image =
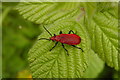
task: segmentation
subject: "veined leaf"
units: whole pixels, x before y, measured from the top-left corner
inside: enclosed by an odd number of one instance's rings
[[[54,2],[49,3],[51,2],[47,3],[45,2],[41,3],[43,2],[39,2],[35,3],[37,2],[33,2],[31,3],[20,3],[16,8],[24,18],[35,23],[40,24],[46,24],[53,23],[57,21],[59,21],[63,19],[70,18],[72,18],[77,15],[80,10],[79,7],[79,3],[62,3],[64,2],[58,3],[52,3]]]
[[[97,5],[98,5],[97,8],[98,13],[99,11],[102,12],[106,11],[113,10],[113,8],[117,8],[118,7],[118,3],[116,2],[98,2]]]
[[[88,26],[87,27],[88,30],[92,40],[92,48],[99,56],[100,57],[110,66],[116,68],[114,69],[118,70],[118,19],[115,17],[110,13],[108,12],[110,11],[105,11],[107,12],[100,13],[100,12],[96,14],[91,22],[92,23]]]
[[[118,18],[118,3],[116,2],[100,2],[96,4],[98,5],[97,8],[97,12],[102,12],[103,13],[107,11],[109,14],[116,18]]]
[[[100,59],[98,55],[96,54],[95,54],[91,49],[90,54],[88,54],[89,56],[88,67],[84,75],[84,79],[85,78],[97,78],[99,74],[104,68],[104,62]],[[95,79],[93,79],[93,80],[94,80]]]
[[[77,49],[69,45],[65,44],[64,44],[66,49],[68,50],[69,54],[69,56],[67,55],[65,50],[62,48],[61,43],[57,43],[59,44],[51,51],[48,51],[54,46],[55,42],[44,40],[37,40],[35,44],[31,50],[29,52],[29,57],[28,59],[30,63],[30,68],[33,75],[33,78],[81,78],[86,69],[88,65],[88,56],[90,48],[90,41],[88,37],[87,33],[83,26],[75,22],[71,21],[63,21],[65,22],[60,22],[56,24],[49,25],[49,27],[45,27],[53,34],[59,34],[59,32],[60,30],[67,34],[70,31],[68,30],[72,30],[77,33],[77,35],[81,36],[81,43],[78,45],[77,46],[82,48],[85,51],[83,52],[79,49]],[[38,39],[43,38],[49,38],[50,35],[45,31],[40,35]]]
[[[81,44],[77,46],[80,47],[85,51],[81,53],[81,50],[76,49],[72,47],[69,45],[65,45],[66,49],[68,49],[70,56],[67,56],[65,51],[62,47],[60,42],[52,51],[49,51],[55,43],[56,42],[42,40],[38,40],[33,47],[29,52],[29,57],[28,59],[30,63],[30,68],[32,72],[34,78],[79,78],[83,77],[83,73],[85,73],[85,71],[88,65],[88,53],[90,53],[90,40],[87,35],[90,35],[90,36],[92,43],[92,49],[93,49],[95,53],[97,53],[100,58],[106,62],[109,66],[114,67],[117,71],[118,69],[118,16],[117,7],[113,4],[110,3],[110,5],[107,3],[102,4],[101,2],[100,4],[94,3],[84,3],[83,5],[83,9],[85,10],[86,16],[87,17],[84,17],[80,16],[84,14],[84,11],[81,15],[80,13],[80,7],[82,3],[60,3],[48,2],[50,3],[43,2],[45,3],[40,2],[40,3],[33,2],[31,3],[20,3],[16,8],[24,18],[35,23],[40,24],[49,24],[47,28],[54,34],[59,34],[60,29],[61,31],[62,29],[63,33],[68,33],[69,30],[73,30],[73,31],[77,32],[78,35],[81,36],[82,40]],[[49,34],[45,31],[38,37],[41,38],[49,38]],[[89,30],[86,30],[84,25],[88,25],[87,28]],[[87,24],[84,24],[83,18],[85,20]],[[80,21],[80,23],[75,22],[76,18],[78,22]],[[70,20],[68,21],[64,21],[68,19]],[[81,19],[83,19],[82,20],[78,20]],[[81,25],[82,22],[83,25]]]
[[[96,11],[97,7],[97,3],[95,2],[85,2],[84,5],[86,16],[88,20],[88,22],[90,22],[92,18]]]

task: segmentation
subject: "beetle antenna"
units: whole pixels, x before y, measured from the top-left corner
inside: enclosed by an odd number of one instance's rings
[[[43,26],[46,31],[50,34],[51,37],[53,35]]]
[[[43,38],[38,39],[41,40],[49,40],[51,39]]]

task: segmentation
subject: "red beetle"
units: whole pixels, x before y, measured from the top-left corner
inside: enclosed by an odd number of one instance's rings
[[[79,49],[81,49],[82,51],[83,53],[83,51],[82,48],[80,48],[76,46],[74,46],[80,44],[81,40],[80,36],[76,35],[71,29],[68,34],[62,34],[62,31],[59,32],[59,35],[54,34],[54,36],[52,36],[52,35],[44,26],[44,28],[51,36],[49,39],[45,38],[41,38],[38,40],[44,40],[42,39],[47,40],[49,40],[56,41],[55,45],[49,50],[51,51],[58,43],[58,42],[62,43],[62,47],[64,48],[67,53],[67,56],[68,54],[69,56],[68,51],[64,46],[64,44],[67,44]],[[69,34],[72,32],[74,34]]]

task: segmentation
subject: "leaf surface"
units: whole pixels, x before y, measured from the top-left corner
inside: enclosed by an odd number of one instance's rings
[[[94,16],[93,20],[92,20],[90,25],[88,26],[87,27],[89,33],[92,41],[92,48],[94,51],[95,52],[99,55],[99,57],[103,59],[109,66],[114,67],[117,71],[118,69],[118,19],[113,15],[108,11],[110,10],[104,12],[100,12],[95,15]],[[111,9],[110,11],[112,12]],[[113,11],[114,13],[114,10]]]
[[[34,2],[30,3],[21,3],[16,7],[16,11],[17,9],[23,17],[28,20],[38,24],[48,24],[53,23],[57,21],[59,21],[63,19],[74,18],[74,15],[75,17],[78,13],[80,9],[79,8],[79,3],[67,3],[61,2],[59,3],[55,2],[57,3],[51,2],[52,3],[48,2],[50,3],[43,2],[45,3],[39,2]]]
[[[34,78],[81,78],[86,69],[88,65],[88,56],[90,48],[90,41],[88,37],[84,28],[79,24],[75,22],[71,21],[68,21],[64,22],[60,22],[56,24],[53,25],[53,24],[48,27],[49,26],[46,26],[51,33],[52,31],[52,34],[59,34],[59,32],[60,30],[67,34],[69,31],[70,30],[74,30],[72,31],[77,32],[77,35],[81,36],[82,42],[78,45],[77,46],[82,48],[85,51],[83,52],[79,49],[77,49],[69,45],[65,44],[64,44],[66,49],[67,49],[69,53],[69,57],[66,53],[66,52],[61,45],[61,43],[59,43],[52,51],[48,51],[54,46],[55,42],[44,40],[40,40],[36,41],[35,45],[33,47],[29,52],[29,57],[28,59],[30,63],[30,68],[32,72]],[[42,32],[44,33],[40,35],[38,39],[43,38],[49,38],[50,35],[45,31],[46,32]]]
[[[94,53],[95,52],[91,50],[89,56],[88,68],[87,69],[84,75],[84,78],[96,78],[100,75],[98,74],[101,73],[101,72],[104,68],[104,61],[101,60],[98,55]]]

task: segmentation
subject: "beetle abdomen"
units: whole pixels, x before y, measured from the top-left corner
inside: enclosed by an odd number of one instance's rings
[[[74,34],[60,34],[59,37],[60,38],[59,42],[70,45],[76,45],[80,43],[81,41],[80,37],[78,35]]]

